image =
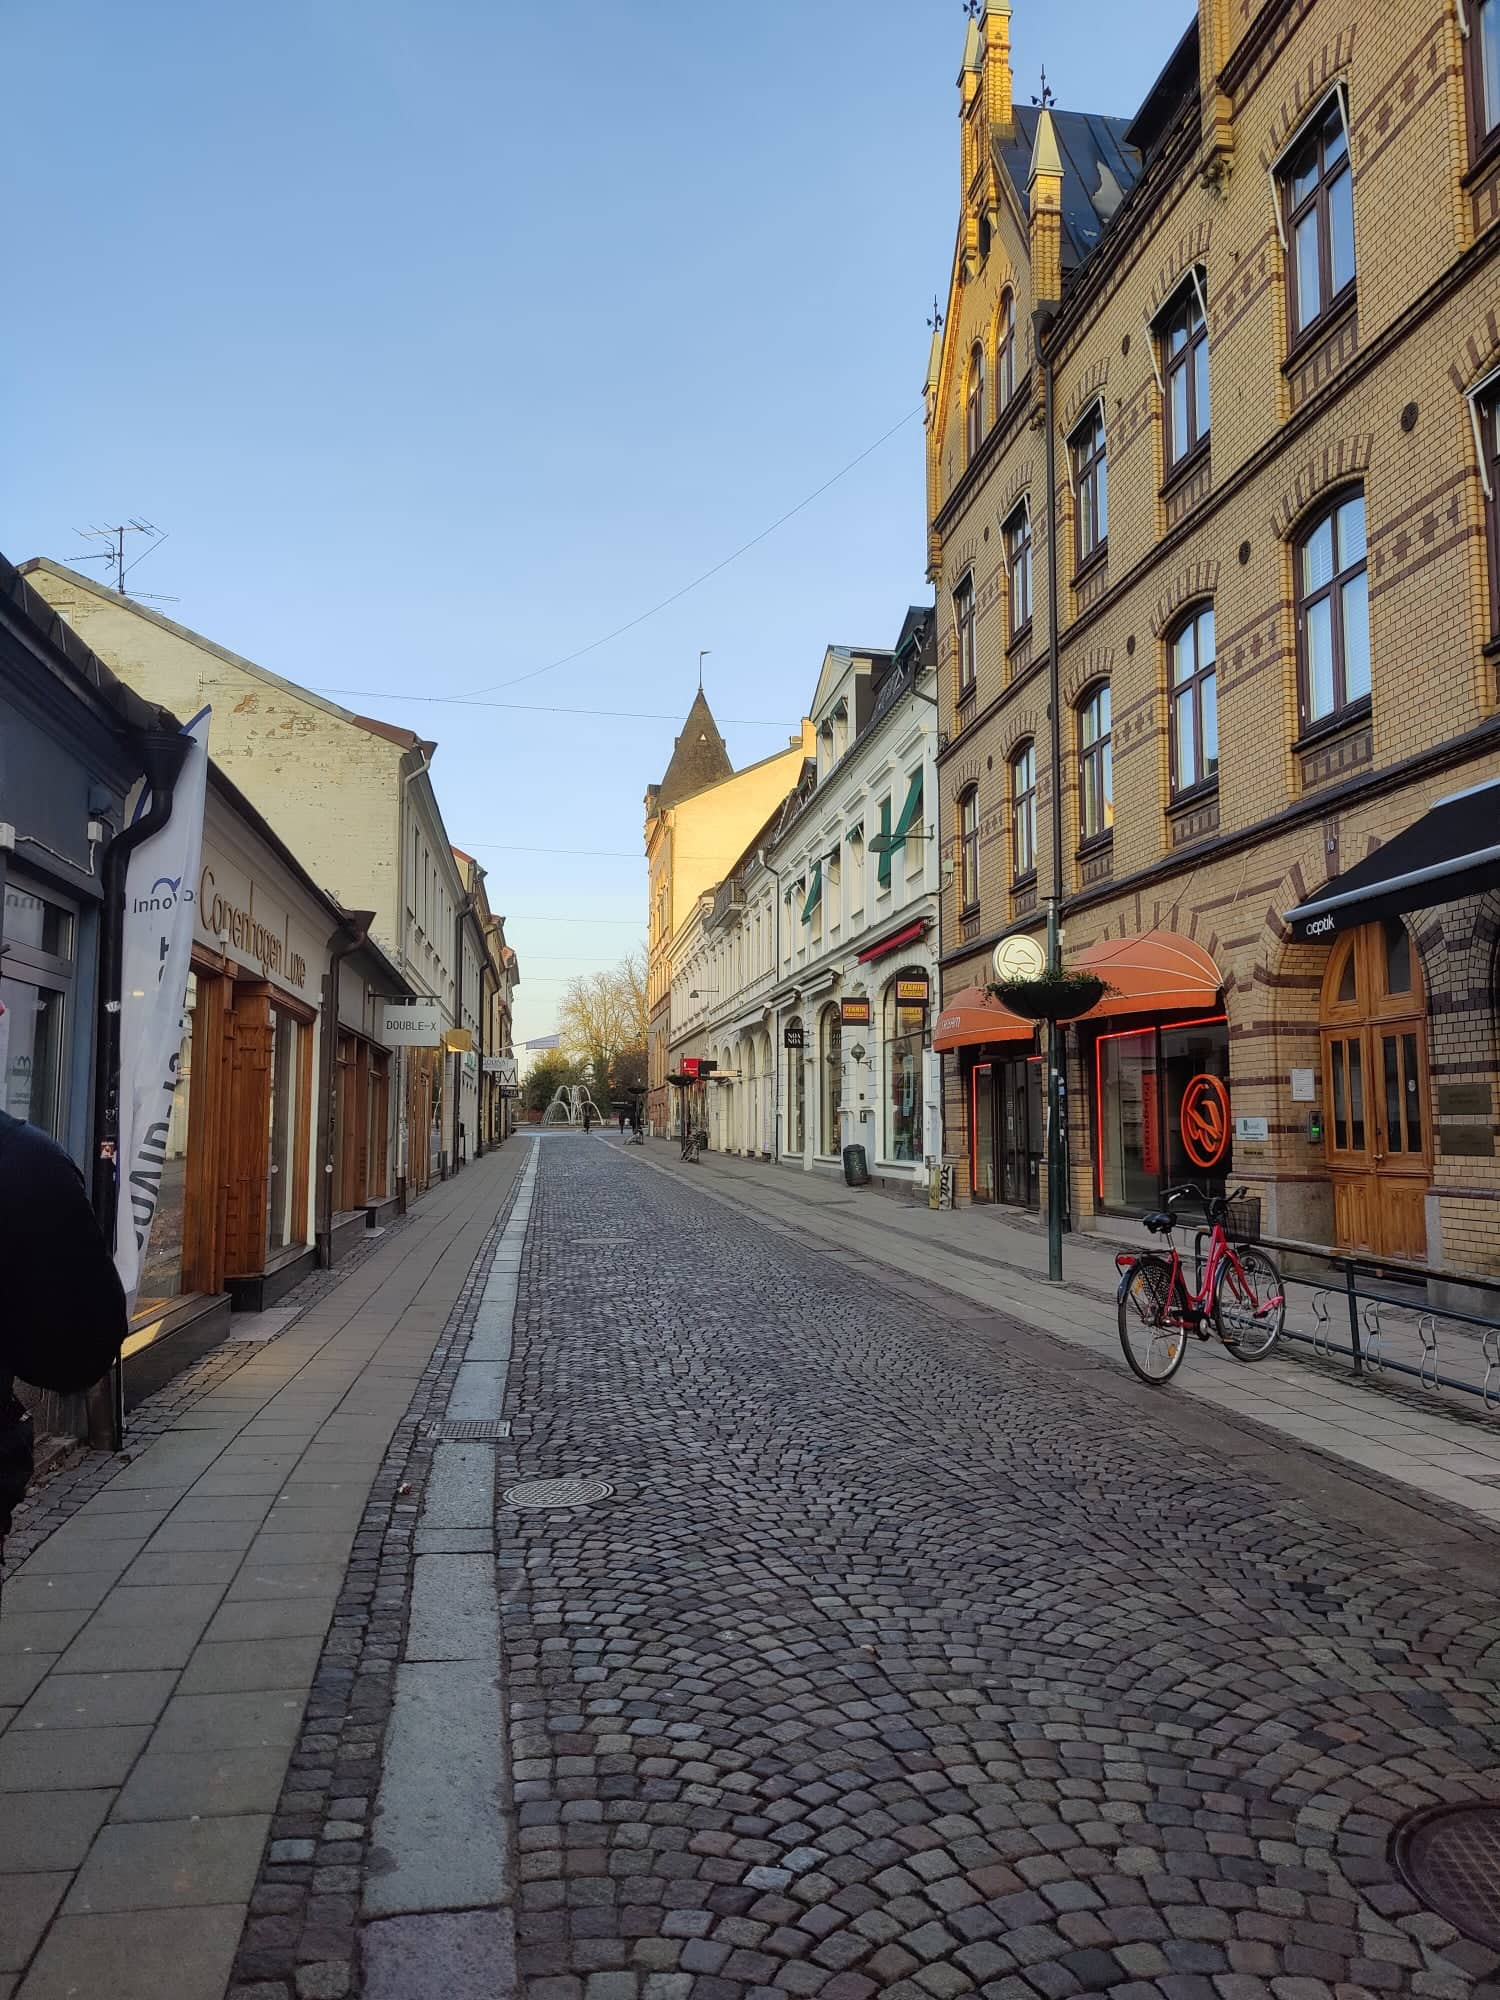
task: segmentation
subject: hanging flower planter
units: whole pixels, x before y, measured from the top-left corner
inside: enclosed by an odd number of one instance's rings
[[[1024,1019],[1053,1022],[1072,1020],[1090,1011],[1111,989],[1105,981],[1092,973],[1071,971],[1061,968],[1031,977],[991,982],[987,990],[1010,1011]]]

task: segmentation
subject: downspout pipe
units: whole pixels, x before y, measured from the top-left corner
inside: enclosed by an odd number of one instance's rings
[[[1051,310],[1037,314],[1035,324],[1036,348],[1042,364],[1047,525],[1048,664],[1051,807],[1051,881],[1047,919],[1047,965],[1050,973],[1061,969],[1060,909],[1063,891],[1062,854],[1063,837],[1059,620],[1057,459],[1055,425],[1055,363],[1044,339],[1052,321]],[[1063,1239],[1067,1194],[1067,1152],[1065,1118],[1064,1028],[1056,1020],[1048,1023],[1047,1052],[1048,1115],[1048,1281],[1060,1284],[1063,1274]]]
[[[773,1161],[779,1165],[782,1157],[782,1130],[781,1085],[785,1051],[777,1046],[775,1038],[780,1026],[780,1009],[773,1010],[773,1045],[772,1054],[774,1074],[773,1097]],[[768,862],[768,850],[762,849],[759,856],[762,867],[774,882],[773,952],[774,956],[773,991],[780,981],[780,946],[781,912],[780,873]],[[806,1059],[799,1051],[798,1061]]]
[[[318,1182],[315,1234],[318,1268],[332,1267],[332,1221],[334,1213],[334,1184],[337,1149],[337,1125],[341,1109],[336,1083],[340,980],[342,961],[366,942],[375,911],[346,912],[344,920],[329,939],[330,960],[320,1036],[319,1130],[323,1133],[323,1156]]]
[[[114,1249],[122,1163],[118,1160],[122,1004],[121,985],[126,870],[131,854],[171,821],[175,787],[191,742],[176,724],[142,730],[137,739],[149,800],[146,810],[109,843],[103,865],[103,905],[96,1001],[96,1049],[93,1108],[94,1156],[91,1183],[92,1205],[107,1247]],[[107,1410],[97,1390],[89,1396],[90,1443],[118,1451],[123,1438],[123,1375],[118,1361],[114,1366]]]

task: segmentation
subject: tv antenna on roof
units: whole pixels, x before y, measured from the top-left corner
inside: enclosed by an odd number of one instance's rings
[[[100,561],[114,567],[113,587],[121,596],[126,595],[124,577],[167,538],[168,531],[160,530],[147,521],[133,517],[125,523],[76,531],[82,538],[100,540],[107,545],[104,550],[79,556],[80,561]],[[125,558],[125,536],[132,533],[146,535],[152,538],[145,549],[127,565]],[[132,591],[131,595],[164,602],[179,602],[177,597]]]

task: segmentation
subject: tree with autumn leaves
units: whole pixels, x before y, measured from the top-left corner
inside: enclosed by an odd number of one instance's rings
[[[579,976],[569,983],[559,1006],[558,1025],[561,1051],[585,1069],[594,1097],[603,1109],[611,1099],[627,1099],[646,1088],[647,1003],[644,961],[639,954],[630,954],[610,970]]]

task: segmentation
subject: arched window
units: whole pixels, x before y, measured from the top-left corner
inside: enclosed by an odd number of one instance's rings
[[[1161,362],[1165,384],[1165,469],[1169,475],[1208,437],[1210,425],[1208,333],[1196,277],[1182,289],[1160,325]]]
[[[1369,700],[1371,673],[1364,497],[1362,491],[1347,492],[1324,507],[1299,537],[1296,548],[1296,593],[1302,726],[1306,729]]]
[[[959,885],[961,911],[967,913],[977,908],[979,903],[979,835],[978,786],[974,784],[969,786],[958,799]]]
[[[1009,764],[1013,877],[1018,883],[1034,875],[1036,870],[1036,773],[1034,740],[1028,740],[1013,753]]]
[[[842,1070],[842,1032],[840,1010],[835,1003],[823,1009],[820,1025],[820,1151],[826,1155],[837,1154],[841,1146]]]
[[[1083,422],[1072,433],[1070,441],[1076,509],[1075,528],[1076,562],[1080,569],[1098,555],[1108,540],[1107,442],[1102,403],[1095,403]]]
[[[1342,102],[1336,95],[1310,132],[1287,157],[1279,171],[1284,216],[1290,313],[1294,340],[1339,308],[1354,289],[1355,253],[1351,163]]]
[[[958,687],[958,698],[961,702],[975,687],[977,669],[974,592],[973,577],[970,573],[960,582],[953,595]]]
[[[1009,585],[1009,643],[1013,644],[1030,628],[1032,617],[1032,539],[1029,499],[1024,498],[1005,520],[1003,530],[1006,562]]]
[[[1003,413],[1016,389],[1015,346],[1016,337],[1014,295],[1008,288],[1001,298],[996,347],[996,399],[997,415]]]
[[[971,462],[977,453],[984,434],[984,353],[982,343],[976,341],[971,351],[966,392],[966,462]]]
[[[1170,724],[1172,791],[1176,797],[1208,784],[1217,777],[1219,759],[1214,612],[1211,604],[1192,611],[1169,640],[1170,672]]]
[[[1100,838],[1113,828],[1111,699],[1109,682],[1096,685],[1085,697],[1078,710],[1079,745],[1080,837],[1084,842]]]
[[[897,1161],[916,1161],[922,1157],[922,1094],[921,1077],[926,1007],[914,997],[917,984],[927,985],[923,968],[908,968],[894,976],[886,986],[883,1005],[884,1067],[884,1158]]]

